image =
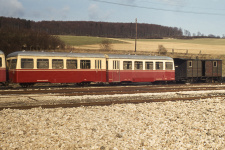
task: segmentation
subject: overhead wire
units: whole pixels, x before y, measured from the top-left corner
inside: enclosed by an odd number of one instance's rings
[[[225,14],[217,13],[200,12],[192,11],[187,11],[177,10],[167,9],[161,8],[149,7],[136,5],[128,4],[120,3],[116,2],[112,2],[103,0],[93,0],[91,1],[95,1],[97,2],[110,4],[123,6],[128,7],[138,8],[145,9],[154,10],[161,11],[174,12],[181,13],[192,14],[207,15],[212,15],[221,16],[225,16]]]
[[[168,4],[163,3],[165,4],[161,3],[151,2],[147,0],[138,0],[141,2],[153,4],[160,5],[162,5],[166,6],[164,5],[168,6],[169,4],[169,6],[184,7],[184,4],[183,4],[179,3],[181,4],[175,3],[177,4],[167,3]],[[218,10],[216,11],[221,10],[225,10],[225,9],[211,8],[196,7],[191,6],[193,7],[189,7],[187,8],[201,9],[214,10]],[[185,7],[187,7],[186,5]]]

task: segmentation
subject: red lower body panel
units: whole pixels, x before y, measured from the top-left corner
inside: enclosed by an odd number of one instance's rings
[[[106,71],[104,70],[75,70],[77,71],[71,70],[13,70],[9,71],[9,80],[14,83],[72,83],[91,82],[106,82]]]
[[[127,82],[125,81],[132,82],[147,82],[164,81],[174,81],[175,79],[175,71],[173,70],[159,70],[150,70],[152,71],[146,70],[137,71],[135,70],[115,70],[111,70],[109,71],[108,72],[108,82]]]
[[[5,82],[6,80],[6,69],[4,68],[0,68],[0,82]]]

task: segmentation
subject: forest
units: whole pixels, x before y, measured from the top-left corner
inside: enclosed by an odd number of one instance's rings
[[[34,31],[43,32],[45,32],[51,35],[65,35],[88,36],[96,36],[100,37],[119,38],[135,38],[136,34],[136,23],[115,23],[103,22],[81,21],[43,21],[37,22],[29,20],[22,19],[16,18],[12,18],[0,17],[0,28],[10,27],[16,29],[30,29]],[[155,38],[172,37],[178,37],[183,36],[183,33],[181,28],[173,27],[168,27],[159,25],[151,24],[143,24],[137,23],[138,29],[138,38],[143,39]]]

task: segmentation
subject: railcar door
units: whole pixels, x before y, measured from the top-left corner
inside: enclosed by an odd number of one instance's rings
[[[103,78],[102,67],[102,60],[95,60],[95,72],[96,70],[95,78],[95,82],[103,82]]]
[[[120,82],[120,61],[118,60],[107,60],[106,65],[107,63],[107,81],[110,83],[116,82]]]
[[[112,79],[113,82],[120,82],[120,61],[116,60],[114,60],[113,63]]]

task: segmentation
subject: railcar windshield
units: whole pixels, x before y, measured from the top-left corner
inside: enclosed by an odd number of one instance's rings
[[[9,59],[11,60],[7,60],[7,68],[10,69],[16,69],[17,63],[17,59]]]

